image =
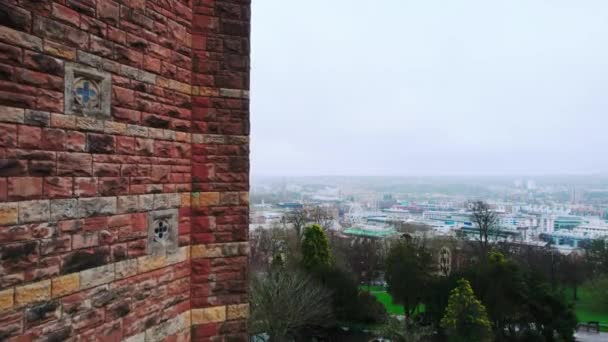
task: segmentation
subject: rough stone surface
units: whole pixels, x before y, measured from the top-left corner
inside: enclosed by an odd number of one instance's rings
[[[17,306],[25,305],[36,302],[50,299],[51,295],[51,281],[44,281],[25,286],[17,287],[15,291],[15,302]]]
[[[79,289],[80,285],[80,278],[78,274],[75,273],[55,278],[52,281],[52,297],[54,298],[63,296],[63,295],[75,292]]]
[[[212,307],[200,309],[192,309],[192,320],[193,324],[204,324],[222,322],[226,320],[226,306],[215,306],[217,307]]]
[[[249,0],[182,1],[178,0],[104,0],[30,1],[0,1],[0,113],[0,267],[0,340],[15,341],[157,341],[238,341],[246,337],[246,303],[249,167]],[[160,244],[150,240],[150,223],[158,213],[170,214],[167,240]],[[217,325],[217,329],[201,334],[204,322]]]

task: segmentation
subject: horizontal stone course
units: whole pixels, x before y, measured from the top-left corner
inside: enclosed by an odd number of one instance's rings
[[[40,222],[55,222],[61,220],[132,213],[161,209],[178,208],[182,206],[190,207],[190,192],[184,193],[173,193],[151,194],[134,195],[103,197],[94,197],[73,199],[38,200],[0,203],[0,226],[5,225],[20,224]]]

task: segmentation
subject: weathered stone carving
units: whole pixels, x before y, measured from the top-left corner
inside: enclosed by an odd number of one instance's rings
[[[111,77],[109,73],[101,72],[92,68],[72,63],[66,63],[65,70],[65,91],[64,95],[65,101],[65,110],[66,114],[90,117],[107,118],[111,118]]]
[[[178,211],[175,209],[168,209],[149,212],[148,217],[148,255],[159,255],[170,254],[176,252],[178,247]]]

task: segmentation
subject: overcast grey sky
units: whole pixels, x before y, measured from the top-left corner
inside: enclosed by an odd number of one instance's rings
[[[256,175],[433,175],[458,174],[551,174],[608,172],[608,0],[254,0],[252,32],[252,100],[251,104],[252,148],[252,173]]]

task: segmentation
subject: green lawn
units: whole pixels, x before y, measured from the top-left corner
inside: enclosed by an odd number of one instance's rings
[[[364,286],[360,286],[360,290],[368,291],[378,299],[385,307],[388,313],[392,315],[404,315],[404,310],[403,306],[394,303],[391,295],[387,292],[385,288],[380,286],[370,286],[372,287]],[[418,308],[420,312],[424,312],[424,305],[420,305]]]
[[[574,302],[576,315],[579,322],[598,321],[601,325],[602,331],[608,331],[608,311],[599,309],[596,307],[595,302],[593,296],[590,291],[589,291],[584,288],[578,288],[578,300]],[[571,301],[573,297],[571,288],[566,291],[567,298]]]

